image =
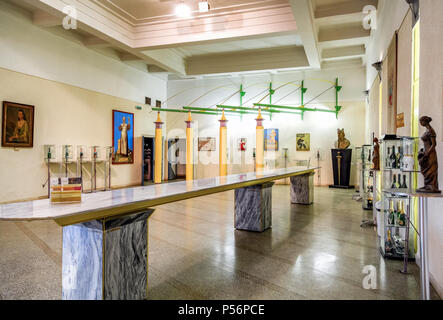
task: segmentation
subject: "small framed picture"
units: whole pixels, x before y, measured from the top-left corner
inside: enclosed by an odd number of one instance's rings
[[[11,102],[3,101],[2,134],[2,147],[25,148],[33,148],[34,123],[34,106]]]
[[[310,151],[310,134],[308,133],[304,133],[300,134],[296,134],[296,151]]]
[[[216,149],[216,138],[212,137],[206,137],[204,138],[198,138],[198,151],[215,151]]]
[[[237,142],[238,150],[239,151],[246,151],[247,149],[247,138],[238,138]]]

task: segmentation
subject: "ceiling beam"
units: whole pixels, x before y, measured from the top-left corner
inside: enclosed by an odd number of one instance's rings
[[[297,32],[300,36],[304,47],[305,53],[308,59],[310,67],[316,69],[320,69],[321,66],[320,61],[320,57],[317,40],[317,35],[316,30],[314,26],[313,19],[313,15],[310,2],[309,0],[290,0],[290,4],[292,9],[292,12],[297,24]]]
[[[346,59],[364,56],[365,54],[365,46],[363,45],[357,45],[355,46],[340,47],[324,49],[322,53],[322,59],[325,60],[334,60],[346,58]]]
[[[362,13],[363,9],[366,5],[372,5],[377,7],[378,3],[378,0],[349,0],[344,2],[337,2],[333,4],[318,6],[315,10],[315,18],[317,19],[329,17],[345,15],[358,13]]]
[[[48,27],[61,26],[63,21],[64,20],[59,17],[57,17],[47,13],[47,12],[41,10],[37,10],[32,13],[32,20],[34,25],[42,27]]]
[[[155,65],[147,65],[147,69],[149,73],[162,73],[167,72],[166,70],[159,67]]]
[[[275,34],[293,32],[297,31],[297,25],[292,14],[291,7],[286,3],[256,9],[242,12],[238,12],[234,11],[229,14],[211,15],[184,20],[172,20],[136,26],[134,36],[134,48],[145,50],[152,50],[175,47],[186,45],[192,45],[210,43],[221,41],[239,39],[244,39],[269,34]]]
[[[370,30],[364,29],[361,23],[352,23],[348,24],[333,26],[322,27],[320,28],[318,37],[320,42],[336,41],[349,39],[360,38],[365,38],[370,36]]]
[[[137,56],[132,54],[133,53],[119,52],[119,54],[118,54],[121,61],[142,61],[143,59]]]
[[[221,73],[240,72],[262,70],[293,68],[309,68],[309,63],[303,47],[290,46],[292,47],[282,47],[270,49],[249,50],[218,54],[203,55],[193,56],[186,59],[186,74],[191,75],[214,74]]]
[[[112,45],[107,41],[101,38],[93,36],[88,36],[90,37],[86,37],[83,41],[83,43],[86,47],[93,48],[102,48],[111,47]]]

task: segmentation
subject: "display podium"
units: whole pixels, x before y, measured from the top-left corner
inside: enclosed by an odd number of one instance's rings
[[[329,186],[331,188],[349,189],[353,189],[355,187],[349,185],[350,180],[350,176],[352,153],[352,149],[331,149],[334,181],[334,184]]]

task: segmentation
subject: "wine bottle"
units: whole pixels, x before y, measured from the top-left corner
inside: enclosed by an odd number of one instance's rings
[[[390,200],[389,210],[388,223],[390,225],[394,225],[395,223],[395,212],[393,200]]]
[[[404,208],[404,203],[405,202],[401,201],[399,203],[399,217],[398,224],[401,226],[405,226],[406,224],[406,214]]]
[[[390,167],[394,169],[396,168],[396,163],[397,161],[395,149],[395,146],[392,147],[392,152],[390,156],[390,162],[391,166]]]
[[[48,147],[48,155],[47,153],[48,160],[50,160],[52,155],[51,154],[51,149],[52,148]]]
[[[402,189],[407,189],[408,187],[406,183],[406,175],[403,175],[403,182],[401,186]]]
[[[387,149],[388,149],[387,152],[385,162],[385,167],[388,168],[390,167],[389,163],[390,155],[391,152],[389,151],[391,150],[389,146]]]
[[[397,188],[401,188],[402,184],[401,183],[401,175],[400,172],[397,176]]]
[[[397,187],[396,175],[394,173],[391,187],[391,189],[396,189]]]
[[[402,165],[403,159],[403,148],[399,146],[398,148],[398,152],[396,156],[397,156],[397,166],[398,168],[402,168],[403,164]]]

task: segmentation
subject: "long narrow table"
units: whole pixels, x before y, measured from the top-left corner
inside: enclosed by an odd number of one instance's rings
[[[62,299],[142,299],[147,297],[148,243],[148,220],[154,211],[152,207],[173,202],[235,189],[235,228],[239,230],[262,232],[272,226],[272,189],[273,181],[289,177],[291,182],[291,203],[310,205],[313,201],[313,177],[316,167],[293,167],[287,168],[187,181],[129,188],[82,195],[82,203],[54,204],[47,199],[0,205],[0,220],[32,221],[37,220],[53,220],[63,227],[62,270]]]

